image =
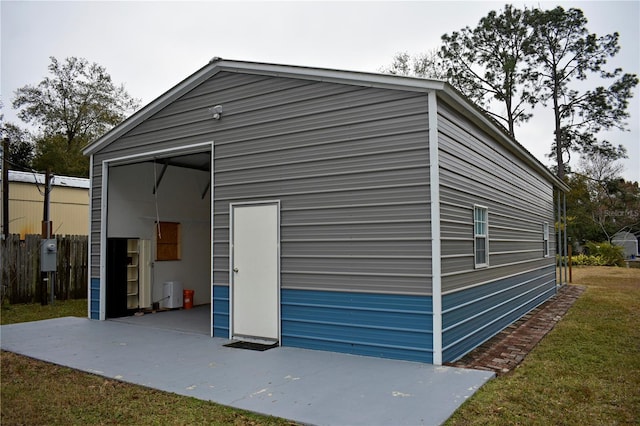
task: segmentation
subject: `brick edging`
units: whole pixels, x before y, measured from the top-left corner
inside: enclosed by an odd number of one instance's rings
[[[504,374],[515,368],[538,343],[555,325],[565,314],[586,289],[586,286],[574,285],[564,285],[558,289],[557,293],[551,298],[466,355],[458,361],[445,364],[450,366],[494,371],[498,375]]]

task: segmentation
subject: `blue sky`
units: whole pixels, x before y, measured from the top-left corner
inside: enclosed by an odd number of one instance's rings
[[[215,56],[231,59],[375,72],[389,63],[396,52],[420,53],[437,47],[442,34],[473,26],[490,11],[502,8],[506,2],[466,1],[358,2],[237,2],[202,1],[198,2],[92,2],[16,2],[3,0],[0,4],[1,28],[1,67],[0,90],[5,121],[19,122],[11,108],[12,92],[26,84],[36,84],[46,75],[50,55],[59,58],[78,56],[104,65],[116,83],[124,83],[129,93],[146,104],[201,67]],[[589,20],[588,29],[598,34],[620,32],[621,51],[609,64],[640,75],[640,1],[605,1],[559,2],[541,1],[537,2],[511,2],[518,6],[552,8],[557,6],[581,8]],[[538,106],[534,112],[536,118],[516,129],[516,138],[544,164],[551,164],[545,157],[553,138],[553,119],[551,110]],[[640,182],[640,94],[637,87],[630,107],[629,132],[614,132],[607,135],[608,140],[626,145],[630,158],[624,161],[624,178]]]

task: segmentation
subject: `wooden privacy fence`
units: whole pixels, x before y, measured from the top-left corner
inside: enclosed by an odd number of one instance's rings
[[[6,293],[5,298],[12,303],[40,303],[40,269],[41,237],[37,235],[26,235],[24,240],[20,240],[20,235],[12,233],[7,240],[1,242],[2,247],[0,279]],[[57,272],[49,274],[54,282],[56,299],[61,300],[87,298],[88,248],[88,236],[57,236]],[[49,292],[46,300],[50,299]]]

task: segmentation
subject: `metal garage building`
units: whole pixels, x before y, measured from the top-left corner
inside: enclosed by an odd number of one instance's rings
[[[437,363],[454,361],[556,293],[554,191],[568,188],[501,128],[445,82],[376,74],[215,59],[85,149],[91,160],[91,252],[89,317],[102,320],[109,317],[110,299],[119,298],[110,255],[109,240],[149,241],[149,262],[132,263],[140,267],[138,284],[147,296],[137,301],[140,308],[162,296],[160,284],[175,281],[195,290],[195,304],[211,304],[211,335],[223,338],[269,340],[283,345]]]

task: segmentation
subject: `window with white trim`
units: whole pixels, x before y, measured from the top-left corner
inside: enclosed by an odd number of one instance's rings
[[[476,268],[485,267],[489,266],[488,265],[488,208],[481,206],[474,206],[474,262]]]
[[[549,257],[549,223],[544,221],[543,226],[543,256],[545,257]]]

